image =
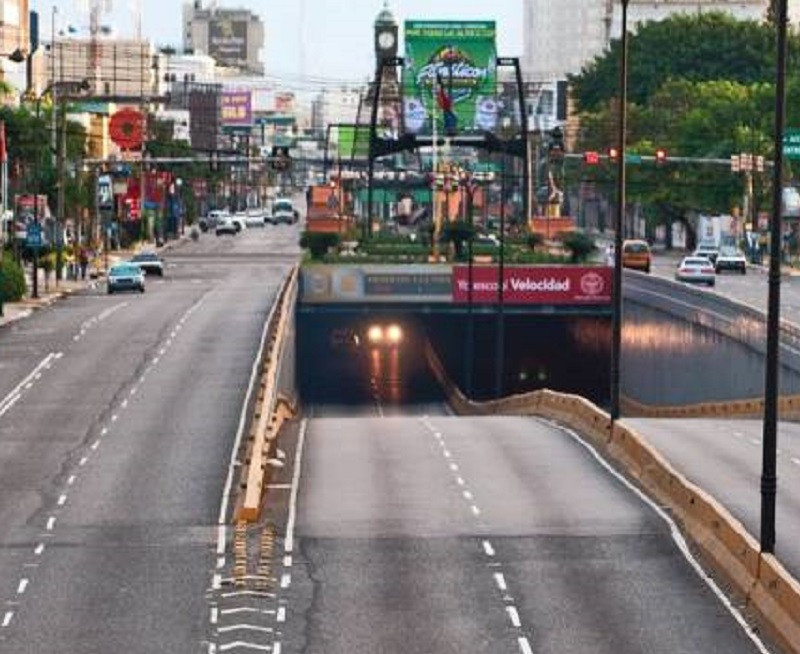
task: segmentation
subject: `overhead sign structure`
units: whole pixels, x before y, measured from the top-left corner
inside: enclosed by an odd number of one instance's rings
[[[248,90],[227,90],[222,92],[221,99],[221,119],[223,127],[232,128],[250,128],[253,124],[252,99],[252,91]]]
[[[408,134],[432,134],[434,114],[439,133],[460,133],[496,131],[498,124],[496,25],[495,21],[406,21],[405,26],[405,40],[406,48],[403,73],[404,127]],[[443,112],[442,106],[450,110]]]

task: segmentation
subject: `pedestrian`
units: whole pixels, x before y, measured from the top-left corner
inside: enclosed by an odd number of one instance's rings
[[[81,248],[80,253],[80,257],[79,259],[80,263],[81,279],[84,280],[86,279],[87,270],[89,261],[89,257],[86,248]]]

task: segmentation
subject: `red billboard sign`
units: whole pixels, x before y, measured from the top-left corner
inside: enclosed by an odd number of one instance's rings
[[[612,268],[600,266],[506,266],[504,271],[503,300],[509,304],[579,304],[590,305],[607,304],[611,303],[612,281]],[[480,304],[491,304],[498,302],[498,266],[473,266],[472,302]],[[469,287],[468,266],[457,266],[453,268],[452,285],[453,302],[468,303]]]

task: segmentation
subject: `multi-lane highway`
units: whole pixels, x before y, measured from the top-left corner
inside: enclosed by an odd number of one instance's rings
[[[0,330],[0,638],[1,652],[197,652],[209,634],[206,592],[215,564],[216,526],[246,388],[267,315],[281,281],[297,255],[297,227],[275,227],[224,238],[204,234],[198,243],[187,242],[168,254],[165,279],[148,279],[147,293],[106,295],[103,287],[82,292]]]

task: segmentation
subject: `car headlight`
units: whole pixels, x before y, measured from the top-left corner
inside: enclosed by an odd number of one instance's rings
[[[388,327],[386,331],[386,338],[389,343],[393,344],[397,344],[401,342],[403,335],[402,329],[399,325],[393,324]]]
[[[373,325],[368,329],[367,336],[370,343],[375,344],[379,344],[383,342],[384,336],[383,328],[378,325]]]

